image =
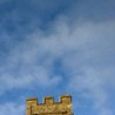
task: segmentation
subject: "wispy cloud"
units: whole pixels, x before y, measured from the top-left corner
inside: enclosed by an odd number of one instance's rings
[[[0,115],[6,115],[10,113],[10,114],[15,115],[15,114],[20,115],[24,115],[24,105],[17,105],[13,103],[8,103],[0,105]]]
[[[70,80],[68,87],[70,86],[76,90],[80,90],[83,94],[85,93],[89,96],[93,98],[94,106],[98,110],[100,115],[112,115],[112,111],[108,106],[108,101],[109,95],[108,95],[105,87],[108,87],[114,84],[114,79],[113,75],[115,74],[113,70],[115,68],[113,64],[114,62],[114,43],[113,43],[115,35],[114,36],[115,22],[113,21],[108,21],[96,23],[92,22],[88,22],[82,23],[77,25],[77,21],[74,26],[70,26],[65,22],[58,20],[55,24],[52,32],[46,36],[43,34],[36,34],[36,32],[31,35],[27,35],[27,40],[21,44],[20,44],[14,49],[10,53],[6,61],[5,65],[2,66],[1,73],[1,78],[0,78],[2,93],[15,87],[20,88],[25,88],[30,85],[37,84],[42,87],[43,86],[53,86],[60,83],[64,76],[58,76],[54,74],[52,68],[54,63],[56,59],[61,59],[62,66],[65,70],[67,75],[69,76],[65,78]]]
[[[21,90],[32,88],[36,88],[37,90],[41,88],[53,88],[55,92],[63,90],[63,92],[68,91],[68,93],[74,92],[74,97],[76,93],[82,97],[87,99],[92,102],[91,104],[96,112],[100,115],[113,115],[113,111],[109,105],[109,101],[113,101],[110,99],[111,89],[110,91],[107,89],[115,88],[115,83],[114,85],[115,77],[114,79],[115,71],[114,73],[115,67],[115,52],[114,54],[115,46],[114,44],[115,40],[115,22],[114,18],[109,19],[108,16],[115,17],[108,11],[106,16],[105,9],[109,9],[111,4],[112,4],[112,0],[111,1],[109,7],[107,4],[108,2],[104,4],[100,3],[99,8],[102,12],[98,15],[97,7],[94,3],[89,0],[87,5],[83,2],[80,6],[81,2],[77,2],[79,7],[74,7],[73,3],[71,7],[68,0],[68,5],[64,4],[64,8],[71,8],[67,10],[68,12],[65,16],[62,12],[59,16],[57,9],[59,9],[61,1],[59,0],[57,4],[54,5],[54,1],[53,0],[45,2],[45,5],[42,1],[32,0],[31,5],[24,2],[27,6],[23,6],[23,10],[21,9],[20,4],[16,4],[17,8],[16,10],[11,8],[9,15],[5,16],[2,21],[1,32],[0,48],[4,53],[0,58],[2,60],[0,64],[0,95],[1,97],[9,91],[22,89]],[[23,114],[24,110],[24,106],[11,103],[7,103],[0,106],[0,115],[4,115],[8,114],[8,109],[10,114]],[[48,9],[49,14],[53,16],[56,11],[56,18],[49,20],[44,17],[47,13]],[[43,18],[43,22],[48,21],[45,23],[49,28],[47,29],[43,27],[42,30],[39,24]],[[15,27],[13,31],[9,31],[8,27],[9,28]],[[104,11],[104,15],[102,17],[100,16]],[[43,12],[44,16],[40,16]],[[11,25],[7,25],[10,21]],[[38,3],[40,7],[37,8]],[[54,12],[51,10],[55,8]],[[32,15],[34,11],[36,14]],[[5,46],[4,48],[4,43],[6,43]],[[86,104],[85,100],[83,103]],[[33,8],[31,10],[28,8]],[[76,11],[81,11],[77,13]],[[105,19],[102,21],[103,17]],[[90,109],[86,111],[91,111]],[[39,15],[37,15],[38,13],[39,10]],[[63,85],[64,89],[61,86]],[[94,7],[90,7],[93,5]],[[60,11],[64,9],[60,9]],[[84,115],[87,113],[83,113]],[[95,18],[95,20],[92,19]]]

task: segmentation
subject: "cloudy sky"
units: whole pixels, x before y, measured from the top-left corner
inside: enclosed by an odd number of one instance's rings
[[[115,0],[0,0],[0,115],[25,115],[25,102],[26,98],[33,97],[39,98],[39,101],[42,102],[42,97],[47,96],[54,96],[56,101],[58,101],[60,95],[66,95],[68,94],[73,96],[73,110],[75,115],[115,115]]]

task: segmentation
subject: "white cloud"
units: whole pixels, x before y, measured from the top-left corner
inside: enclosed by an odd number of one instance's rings
[[[108,91],[107,88],[111,88],[115,89],[115,85],[114,83],[115,79],[114,74],[115,76],[115,60],[114,62],[115,56],[115,44],[114,46],[115,40],[115,20],[108,20],[101,22],[93,22],[88,21],[84,22],[86,18],[81,21],[76,19],[81,18],[77,15],[81,15],[81,17],[86,17],[93,14],[94,17],[103,18],[108,17],[114,13],[108,11],[104,9],[114,9],[111,7],[112,1],[108,3],[104,3],[106,4],[101,3],[99,8],[101,12],[98,14],[97,8],[98,6],[93,3],[96,7],[91,7],[92,5],[88,3],[88,5],[84,4],[80,5],[81,2],[78,3],[78,7],[72,5],[73,12],[70,11],[67,17],[61,15],[58,19],[56,19],[54,23],[49,26],[53,27],[49,29],[47,34],[40,30],[34,30],[34,34],[28,34],[26,40],[19,44],[11,50],[4,63],[4,65],[0,65],[0,95],[1,95],[8,91],[16,88],[17,89],[21,88],[22,89],[30,87],[34,87],[35,84],[37,87],[47,87],[47,88],[56,86],[62,83],[64,83],[69,80],[68,89],[75,91],[73,92],[79,91],[80,95],[93,101],[93,106],[99,115],[113,115],[113,112],[109,105],[110,95],[111,91]],[[44,4],[43,0],[36,1],[38,0],[33,0],[31,3],[32,6],[35,6],[33,11],[37,11],[44,12],[52,12],[52,9],[56,8],[56,13],[59,4],[61,3],[61,0],[54,4],[53,0],[49,1]],[[13,115],[15,114],[20,115],[24,113],[24,105],[17,105],[13,103],[7,103],[0,106],[0,115],[5,115],[9,114]],[[70,77],[65,77],[63,82],[63,76],[58,76],[53,73],[53,65],[56,59],[61,59],[62,64],[62,68],[66,71],[66,74]],[[12,24],[16,24],[19,31],[24,31],[20,25],[17,25],[17,22],[23,20],[23,16],[21,16],[21,12],[14,10],[7,19],[12,18],[14,23]],[[23,28],[34,28],[38,26],[38,21],[41,22],[39,18],[36,23],[36,20],[29,23],[28,22],[29,26]],[[8,42],[13,37],[6,34],[6,32],[3,32],[3,38],[6,38]],[[0,0],[0,4],[7,2],[9,0]],[[7,20],[4,20],[2,26],[4,26],[4,21],[6,25]],[[35,16],[29,15],[34,20]],[[71,24],[71,21],[69,22],[72,18],[73,24]],[[6,16],[5,19],[8,17]]]
[[[10,74],[6,72],[8,74],[3,73],[3,76],[0,77],[0,92],[1,90],[0,94],[2,94],[9,90],[13,89],[13,88],[17,89],[20,88],[24,89],[23,88],[31,87],[35,85],[37,85],[39,87],[49,87],[59,85],[57,84],[61,81],[61,77],[59,76],[50,76],[50,75],[45,69],[40,67],[36,67],[36,68],[33,69],[35,70],[27,70],[30,71],[26,73],[22,72],[20,75],[14,74],[17,76],[10,75]]]
[[[63,64],[66,69],[67,67],[67,70],[70,70],[68,74],[69,74],[70,78],[69,78],[71,82],[70,83],[70,89],[77,90],[75,91],[80,91],[82,95],[87,94],[87,95],[91,100],[93,97],[94,106],[96,110],[97,110],[99,115],[113,115],[111,108],[109,106],[109,93],[106,88],[109,87],[114,87],[114,83],[115,79],[114,77],[115,73],[114,71],[115,67],[113,64],[114,60],[114,48],[115,50],[114,43],[113,43],[115,35],[113,31],[114,31],[115,27],[115,23],[114,21],[112,22],[104,22],[96,24],[94,23],[89,23],[83,24],[83,26],[77,28],[74,35],[75,40],[73,39],[72,43],[76,43],[76,47],[74,48],[77,50],[67,55],[63,58]],[[78,42],[78,46],[77,44]]]
[[[63,68],[67,71],[68,76],[70,76],[70,81],[69,85],[75,90],[79,90],[83,93],[85,93],[93,98],[93,100],[95,107],[99,112],[100,115],[112,115],[112,111],[108,106],[108,101],[109,95],[108,95],[104,86],[108,86],[114,85],[114,68],[113,62],[114,56],[114,48],[115,50],[114,42],[115,32],[114,34],[115,26],[115,21],[109,21],[94,23],[96,22],[81,22],[71,26],[66,23],[64,19],[54,22],[53,28],[51,33],[46,36],[44,33],[37,34],[36,32],[31,35],[28,35],[26,41],[25,41],[10,52],[10,54],[7,59],[7,61],[0,71],[2,71],[2,75],[0,79],[0,84],[1,82],[0,88],[4,94],[5,90],[6,91],[16,87],[17,88],[23,88],[28,86],[32,86],[34,84],[38,84],[38,86],[53,86],[58,84],[62,81],[62,76],[58,76],[53,73],[52,69],[54,61],[58,58],[61,58]],[[84,91],[88,89],[88,93]]]
[[[105,74],[108,72],[105,72],[102,70],[97,69],[97,70],[92,67],[87,67],[82,70],[82,75],[77,76],[77,75],[73,77],[73,78],[70,83],[70,88],[76,90],[80,92],[84,98],[88,98],[93,100],[94,105],[93,105],[96,111],[98,111],[98,114],[101,115],[113,115],[112,112],[111,108],[110,110],[108,99],[109,101],[109,96],[108,92],[105,87],[109,87],[110,84],[106,81],[109,81],[107,80],[114,76],[109,76]],[[113,85],[112,81],[114,81],[115,79],[113,78],[111,82]]]

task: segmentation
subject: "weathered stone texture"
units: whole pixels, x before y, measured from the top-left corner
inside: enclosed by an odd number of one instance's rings
[[[53,98],[54,97],[46,97],[45,96],[44,101],[43,103],[39,103],[37,99],[35,98],[31,99],[27,99],[26,104],[27,108],[26,109],[26,115],[73,115],[72,112],[72,97],[70,96],[61,96],[60,101],[61,102],[55,102]]]

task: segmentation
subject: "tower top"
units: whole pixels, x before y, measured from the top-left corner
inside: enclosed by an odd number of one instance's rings
[[[40,115],[44,114],[48,115],[52,114],[59,115],[64,115],[62,114],[67,115],[72,115],[72,97],[68,95],[64,95],[66,96],[61,96],[59,101],[57,102],[55,101],[53,97],[49,96],[45,97],[44,98],[42,103],[38,103],[40,102],[36,99],[38,98],[30,98],[26,100],[26,104],[27,108],[26,111],[26,115]]]

